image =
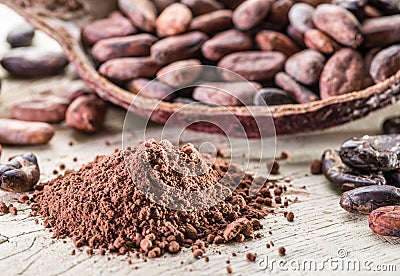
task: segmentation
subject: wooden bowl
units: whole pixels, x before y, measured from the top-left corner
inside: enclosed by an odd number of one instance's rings
[[[68,58],[75,66],[80,77],[103,98],[136,114],[143,116],[150,116],[150,120],[163,124],[183,104],[177,103],[162,102],[152,111],[158,100],[137,96],[133,104],[131,105],[135,95],[115,85],[99,74],[87,56],[80,41],[80,26],[99,16],[103,16],[116,8],[115,0],[107,1],[94,1],[70,0],[66,1],[50,0],[0,0],[0,2],[10,7],[37,28],[43,31],[59,42]],[[273,106],[268,109],[261,106],[247,108],[235,106],[224,108],[197,105],[183,111],[180,115],[181,123],[190,123],[192,116],[211,121],[222,120],[229,113],[233,113],[242,124],[248,138],[259,138],[264,131],[271,133],[270,129],[263,130],[257,122],[269,122],[272,117],[277,135],[293,134],[325,129],[361,118],[374,111],[396,102],[400,97],[400,69],[394,76],[363,90],[304,104]],[[191,129],[207,132],[220,132],[219,128],[209,123],[198,123],[190,125]],[[243,132],[229,133],[234,136],[242,136]],[[265,128],[270,128],[272,124],[266,124]]]

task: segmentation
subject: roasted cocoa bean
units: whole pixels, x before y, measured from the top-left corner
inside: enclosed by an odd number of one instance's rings
[[[82,28],[81,36],[83,41],[85,45],[91,46],[101,39],[116,37],[121,37],[137,33],[137,30],[128,19],[124,17],[121,13],[117,12],[112,12],[108,18],[94,21],[90,24],[86,25]]]
[[[93,133],[99,130],[103,126],[106,112],[106,105],[104,101],[95,95],[86,95],[79,97],[72,102],[68,108],[66,114],[66,124],[71,127],[79,131],[87,133]]]
[[[155,24],[157,16],[157,8],[151,0],[118,0],[118,5],[121,11],[129,18],[133,25],[141,30],[151,33],[155,31]]]
[[[160,100],[169,101],[173,100],[176,96],[173,89],[165,84],[157,80],[152,80],[146,79],[140,78],[142,79],[137,79],[130,81],[127,85],[127,89],[132,92],[141,96],[158,99]]]
[[[148,57],[137,57],[135,58],[120,58],[112,59],[102,64],[99,69],[100,74],[116,82],[125,82],[137,78],[153,78],[161,66],[159,63]]]
[[[294,4],[294,1],[290,0],[276,0],[278,1],[273,1],[273,2],[270,9],[270,13],[268,17],[268,21],[272,23],[277,24],[287,25],[289,21],[288,16],[289,11]]]
[[[248,105],[252,105],[254,96],[257,92],[257,90],[261,88],[260,84],[253,82],[208,82],[201,84],[194,89],[193,96],[194,99],[201,102],[212,105],[233,106]]]
[[[330,55],[337,51],[341,48],[339,44],[319,30],[315,29],[309,29],[311,30],[307,30],[304,34],[304,42],[306,46],[310,49],[318,51],[324,54]]]
[[[400,235],[400,206],[387,206],[376,209],[371,213],[368,220],[369,226],[372,231],[380,235],[386,236],[390,236],[399,237]]]
[[[264,51],[278,51],[284,53],[288,57],[299,51],[300,51],[299,47],[287,36],[279,32],[263,30],[257,34],[255,39],[257,44],[258,48]]]
[[[49,142],[54,135],[55,129],[50,125],[46,123],[36,122],[28,122],[10,119],[0,119],[0,144],[17,145],[34,145],[45,144]]]
[[[92,54],[94,58],[101,62],[103,62],[114,58],[127,57],[131,57],[146,56],[150,55],[150,47],[158,40],[155,36],[148,34],[138,34],[131,36],[121,37],[105,39],[99,41],[93,46],[92,50]]]
[[[352,169],[344,164],[340,158],[338,151],[334,150],[326,150],[323,154],[321,159],[322,163],[322,171],[326,178],[331,182],[337,187],[343,190],[349,190],[360,187],[374,185],[383,185],[387,183],[382,173],[361,173],[358,171]]]
[[[192,13],[190,9],[186,6],[180,3],[174,3],[167,7],[159,16],[156,21],[156,28],[158,37],[163,37],[180,34],[185,32],[189,25],[192,19]]]
[[[275,84],[279,87],[288,92],[294,100],[298,103],[305,103],[313,101],[319,100],[319,98],[315,93],[303,86],[298,83],[291,77],[288,74],[281,72],[275,75]]]
[[[15,26],[13,29],[12,28],[8,34],[6,39],[12,48],[17,47],[22,47],[31,46],[35,31],[34,29],[29,23],[25,22]]]
[[[384,49],[378,52],[373,59],[371,63],[370,69],[369,71],[370,75],[375,82],[376,83],[384,80],[389,77],[393,75],[400,70],[400,44],[397,44]]]
[[[388,46],[392,44],[400,42],[400,15],[394,15],[392,16],[388,16],[376,18],[366,19],[363,23],[361,27],[361,31],[364,37],[364,41],[363,46],[370,48],[373,47],[383,47]]]
[[[400,135],[385,135],[369,136],[367,135],[361,138],[355,138],[349,139],[342,144],[340,151],[340,157],[345,164],[353,168],[363,171],[390,171],[400,169]]]
[[[268,80],[273,78],[275,74],[282,70],[286,59],[285,55],[279,52],[273,51],[263,52],[251,51],[246,52],[240,52],[234,53],[224,57],[218,64],[218,66],[232,71],[251,81],[264,80]],[[225,80],[237,80],[236,76],[229,72],[223,71],[222,75]]]
[[[10,192],[14,192],[17,193],[22,192],[26,192],[32,190],[39,180],[40,176],[40,171],[36,156],[31,153],[23,153],[25,154],[18,155],[9,160],[9,162],[0,165],[0,189]]]
[[[340,95],[359,90],[363,87],[363,81],[365,74],[364,62],[360,54],[357,52],[348,48],[343,48],[335,53],[326,63],[321,74],[320,83],[320,95],[322,99],[325,99],[332,96]]]
[[[326,60],[324,56],[320,53],[314,50],[303,50],[303,51],[296,53],[290,57],[288,59],[285,64],[285,71],[297,81],[303,84],[308,85],[312,85],[318,82],[319,79]]]
[[[203,44],[209,38],[206,34],[196,31],[180,35],[168,37],[158,41],[151,48],[150,52],[153,59],[163,64],[167,64],[175,61],[192,58],[196,57]]]
[[[293,27],[302,34],[303,34],[308,30],[314,28],[313,21],[313,14],[315,9],[310,5],[305,3],[295,3],[290,10],[288,15],[289,21],[292,27]]]
[[[201,49],[203,56],[210,60],[217,61],[225,56],[234,52],[246,51],[252,49],[253,45],[252,39],[246,34],[240,31],[232,29],[227,31],[222,32],[216,35],[212,38],[204,43]]]
[[[382,130],[384,134],[400,134],[400,117],[398,116],[394,117],[393,117],[385,119],[385,120],[382,126]]]
[[[317,7],[313,15],[313,22],[316,27],[331,37],[336,41],[343,45],[348,46],[353,48],[357,48],[363,41],[363,37],[361,33],[361,27],[359,22],[355,16],[349,11],[339,6],[328,4],[322,4]]]
[[[267,105],[270,106],[277,105],[294,104],[295,102],[289,93],[283,90],[275,88],[265,88],[258,90],[256,94],[254,96],[253,101],[254,105],[259,106],[263,106]]]
[[[385,178],[388,185],[395,186],[395,187],[400,188],[400,170],[394,170],[396,171],[391,171],[383,172]]]
[[[352,213],[363,214],[369,214],[374,210],[380,207],[385,206],[396,205],[400,205],[400,190],[395,187],[387,185],[371,185],[373,186],[360,187],[343,193],[340,200],[340,206],[345,210]]]
[[[62,52],[52,52],[47,50],[41,49],[34,47],[27,47],[25,48],[20,48],[14,49],[9,52],[3,57],[1,61],[1,65],[12,75],[16,77],[29,78],[51,76],[60,74],[68,63],[68,61]]]
[[[232,16],[233,12],[230,10],[219,10],[202,15],[193,18],[188,28],[189,31],[199,31],[204,33],[209,34],[228,29],[232,24]]]
[[[58,123],[64,120],[65,116],[66,109],[68,108],[70,102],[66,99],[51,95],[45,96],[40,96],[16,102],[12,105],[11,110],[11,115],[13,118],[25,121],[43,122],[50,123]]]
[[[222,4],[215,0],[181,0],[181,2],[190,8],[194,16],[196,16],[212,12],[223,8]]]
[[[247,0],[238,6],[234,11],[232,19],[235,27],[241,30],[248,30],[261,23],[267,15],[270,9],[271,5],[271,1],[261,0]]]
[[[201,63],[202,62],[196,59],[187,60],[179,61],[172,63],[167,66],[160,69],[157,74],[157,79],[162,82],[172,87],[183,87],[188,85],[194,82],[198,78],[202,71]]]

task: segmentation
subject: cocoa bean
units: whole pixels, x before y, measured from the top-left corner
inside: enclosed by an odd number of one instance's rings
[[[371,63],[370,69],[369,71],[372,78],[376,83],[382,81],[391,76],[395,74],[400,68],[400,44],[397,44],[384,49],[377,53],[373,59]]]
[[[163,37],[180,34],[185,32],[189,25],[192,19],[192,13],[188,7],[180,3],[174,3],[167,7],[159,16],[156,21],[156,27],[157,33],[159,37]]]
[[[351,12],[352,14],[356,16],[358,20],[363,20],[366,16],[365,11],[364,9],[368,2],[368,0],[335,0],[331,3],[344,8]]]
[[[330,55],[340,49],[340,45],[329,37],[319,30],[315,29],[310,29],[304,33],[304,42],[307,47],[314,50],[319,51],[322,53]]]
[[[137,34],[137,35],[122,37],[104,39],[99,41],[93,46],[92,50],[92,54],[94,58],[101,62],[103,62],[115,58],[123,57],[127,57],[148,56],[150,53],[150,48],[154,43],[158,39],[154,36],[149,34]]]
[[[32,42],[35,32],[34,28],[28,23],[24,22],[12,28],[8,34],[6,39],[12,48],[17,47],[23,47],[30,46]]]
[[[104,101],[99,98],[95,95],[87,95],[79,97],[72,102],[68,108],[66,114],[66,124],[71,127],[79,131],[87,133],[93,133],[99,130],[103,126],[106,112],[106,105]]]
[[[310,5],[305,3],[297,3],[292,6],[292,7],[289,12],[288,16],[290,24],[298,31],[302,34],[308,30],[314,28],[313,21],[314,8]]]
[[[260,106],[264,106],[266,105],[270,106],[277,105],[294,104],[295,102],[289,93],[283,90],[275,88],[264,88],[259,90],[258,90],[253,99],[254,106],[255,105]]]
[[[241,4],[245,1],[247,0],[219,0],[220,3],[221,1],[224,5],[232,10],[234,10]]]
[[[187,60],[179,61],[172,63],[167,66],[160,69],[157,74],[157,79],[162,82],[172,87],[183,87],[188,85],[194,82],[198,78],[202,71],[201,62],[196,59]]]
[[[372,6],[368,5],[366,5],[364,9],[364,11],[367,17],[370,18],[380,17],[383,16],[383,13],[376,8]]]
[[[217,61],[229,54],[234,52],[251,50],[253,46],[253,42],[251,38],[246,34],[240,31],[232,29],[220,33],[204,43],[201,49],[203,56],[210,60]]]
[[[247,0],[238,6],[234,11],[232,19],[235,27],[241,30],[248,30],[261,23],[267,15],[270,9],[271,5],[271,1],[261,0]]]
[[[326,63],[321,74],[320,85],[320,93],[322,100],[331,96],[340,95],[359,90],[363,87],[363,82],[365,71],[363,59],[359,53],[349,48],[343,48],[335,53]]]
[[[286,30],[287,35],[298,45],[301,47],[305,47],[304,40],[304,33],[302,33],[295,28],[291,25],[289,25]]]
[[[251,51],[247,52],[240,52],[234,53],[224,57],[218,64],[218,66],[232,71],[240,75],[248,80],[268,80],[273,78],[275,74],[282,70],[286,59],[285,55],[279,52],[272,51],[264,52]],[[223,70],[222,74],[225,80],[237,80],[234,75]]]
[[[232,16],[233,12],[230,10],[219,10],[202,15],[193,18],[188,28],[189,31],[199,31],[204,33],[209,34],[228,29],[232,24]]]
[[[223,5],[217,1],[213,0],[181,0],[181,2],[190,8],[194,16],[196,16],[219,10],[223,8]]]
[[[258,48],[264,51],[278,51],[284,53],[288,57],[292,55],[296,52],[301,51],[296,45],[290,38],[283,34],[278,32],[266,30],[262,30],[257,34],[255,39],[257,44]]]
[[[303,50],[303,51],[296,53],[290,57],[288,59],[285,64],[285,71],[290,75],[297,81],[303,84],[308,85],[312,85],[318,82],[323,68],[326,60],[324,56],[320,53],[314,50]]]
[[[360,24],[356,17],[349,11],[342,7],[330,4],[322,4],[317,7],[313,15],[313,22],[316,27],[331,37],[336,41],[343,45],[351,47],[356,48],[362,43],[363,39],[360,28],[361,28]]]
[[[386,14],[396,14],[400,13],[400,4],[398,0],[369,0],[368,3],[376,7],[380,10],[384,12]]]
[[[28,122],[11,119],[0,119],[0,144],[17,145],[34,145],[45,144],[49,142],[54,135],[55,129],[50,125],[46,123],[38,122]]]
[[[112,59],[102,64],[99,69],[100,74],[116,82],[123,82],[131,80],[137,78],[153,78],[161,66],[159,63],[148,57],[136,57],[132,58],[120,58]]]
[[[78,97],[83,95],[94,94],[95,92],[90,88],[87,85],[84,81],[79,79],[80,80],[75,80],[69,83],[68,82],[68,86],[63,92],[63,96],[69,100],[70,102],[77,98]]]
[[[152,58],[160,63],[165,64],[173,62],[179,60],[187,59],[195,57],[199,52],[203,43],[208,39],[207,35],[203,33],[195,31],[196,32],[192,32],[180,35],[168,37],[158,41],[152,46],[150,51]]]
[[[273,2],[270,9],[270,13],[268,17],[268,21],[272,23],[278,24],[287,25],[289,21],[288,16],[289,11],[294,4],[294,1],[290,0],[276,0],[278,1],[273,1]]]
[[[198,101],[212,105],[233,106],[248,105],[252,105],[254,96],[257,92],[257,90],[261,88],[260,84],[253,82],[207,82],[201,84],[195,88],[193,94],[193,98]]]
[[[392,16],[388,16],[377,18],[366,19],[363,23],[361,29],[362,33],[364,37],[364,41],[363,46],[370,48],[373,47],[383,47],[388,46],[392,44],[400,42],[400,15],[394,15]]]
[[[161,13],[165,8],[174,3],[178,1],[176,0],[153,0],[154,5],[156,6],[159,13]]]
[[[314,7],[316,7],[321,4],[325,3],[329,3],[333,1],[331,0],[303,0],[299,1],[310,5]]]
[[[117,12],[112,12],[108,18],[103,19],[94,21],[86,25],[82,29],[81,36],[83,41],[86,46],[91,46],[99,40],[114,37],[120,37],[129,35],[133,34],[137,32],[137,30],[128,19],[124,17],[121,13]]]
[[[400,206],[384,206],[372,211],[368,219],[369,226],[372,231],[380,235],[387,236],[391,236],[400,237]]]
[[[172,88],[161,82],[156,80],[152,80],[146,79],[140,78],[142,79],[137,79],[130,81],[127,85],[127,89],[132,92],[136,94],[140,94],[140,95],[145,97],[158,99],[160,100],[169,101],[173,100],[176,96],[173,92],[173,88]]]
[[[294,100],[298,103],[305,103],[313,101],[319,100],[319,98],[315,93],[303,86],[298,83],[291,77],[288,74],[281,72],[275,75],[275,84],[279,87],[288,92]]]
[[[1,61],[1,65],[12,75],[16,77],[27,78],[50,76],[60,74],[68,63],[68,61],[62,52],[52,52],[44,49],[40,49],[35,47],[25,47],[11,50],[5,55]]]
[[[155,28],[155,24],[157,16],[157,8],[151,0],[118,0],[118,5],[121,11],[129,18],[133,25],[141,30],[148,32],[154,32]]]
[[[11,110],[11,115],[13,118],[25,121],[43,122],[50,123],[58,123],[64,120],[65,116],[65,112],[69,105],[69,101],[63,98],[51,95],[36,97],[16,102],[12,105]]]

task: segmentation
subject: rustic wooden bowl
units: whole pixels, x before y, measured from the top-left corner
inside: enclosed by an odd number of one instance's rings
[[[43,31],[59,42],[68,58],[75,66],[80,77],[103,98],[136,114],[146,116],[151,113],[150,119],[155,122],[163,124],[183,104],[163,102],[158,105],[156,109],[152,110],[157,100],[138,96],[131,107],[135,95],[115,85],[99,74],[87,56],[80,41],[80,32],[79,27],[96,17],[103,16],[116,7],[115,0],[108,1],[58,0],[0,0],[0,2],[8,6],[17,12],[38,29]],[[262,124],[257,126],[257,122],[270,121],[271,115],[274,122],[277,135],[301,133],[325,129],[361,118],[374,111],[394,103],[400,99],[400,69],[395,75],[375,85],[363,90],[314,102],[303,104],[275,106],[270,106],[269,111],[264,107],[233,107],[223,108],[198,105],[186,110],[180,114],[181,123],[191,123],[188,118],[193,118],[193,114],[205,120],[217,120],[232,112],[242,124],[249,138],[260,138],[260,132],[272,133],[270,129],[263,129]],[[197,123],[189,127],[195,130],[209,132],[220,132],[219,128],[211,124],[205,123]],[[265,128],[270,128],[272,124],[266,124]],[[237,136],[243,136],[239,130]],[[185,112],[191,113],[185,117]]]

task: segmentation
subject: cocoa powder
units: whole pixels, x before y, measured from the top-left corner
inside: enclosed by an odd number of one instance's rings
[[[206,156],[202,156],[190,143],[179,148],[166,141],[139,141],[135,146],[115,150],[113,154],[106,156],[98,156],[91,162],[85,165],[79,171],[70,171],[45,184],[43,190],[36,190],[33,195],[32,215],[41,215],[45,228],[52,228],[53,238],[71,237],[76,247],[87,246],[91,249],[98,249],[104,254],[105,250],[122,254],[129,252],[138,252],[150,258],[158,257],[167,252],[176,253],[184,247],[192,247],[194,256],[201,257],[210,243],[221,244],[231,240],[240,241],[253,236],[262,226],[259,220],[274,211],[274,207],[285,207],[278,204],[268,208],[272,201],[270,189],[278,187],[273,183],[267,181],[255,195],[248,195],[253,179],[251,175],[242,173],[237,167],[228,181],[239,180],[239,184],[235,190],[223,200],[208,208],[194,211],[175,210],[169,209],[153,202],[142,193],[143,185],[153,186],[154,182],[161,181],[168,186],[184,191],[218,187],[218,183],[232,166],[218,157],[211,167],[203,166],[211,161]],[[177,160],[166,157],[177,153],[183,162],[194,162],[194,168],[206,170],[204,174],[184,177],[171,169]],[[130,174],[128,169],[141,171],[147,177],[138,184]],[[144,171],[146,165],[143,156],[147,156],[150,168]],[[167,201],[169,194],[165,193],[164,196]],[[199,202],[208,200],[200,197]]]

